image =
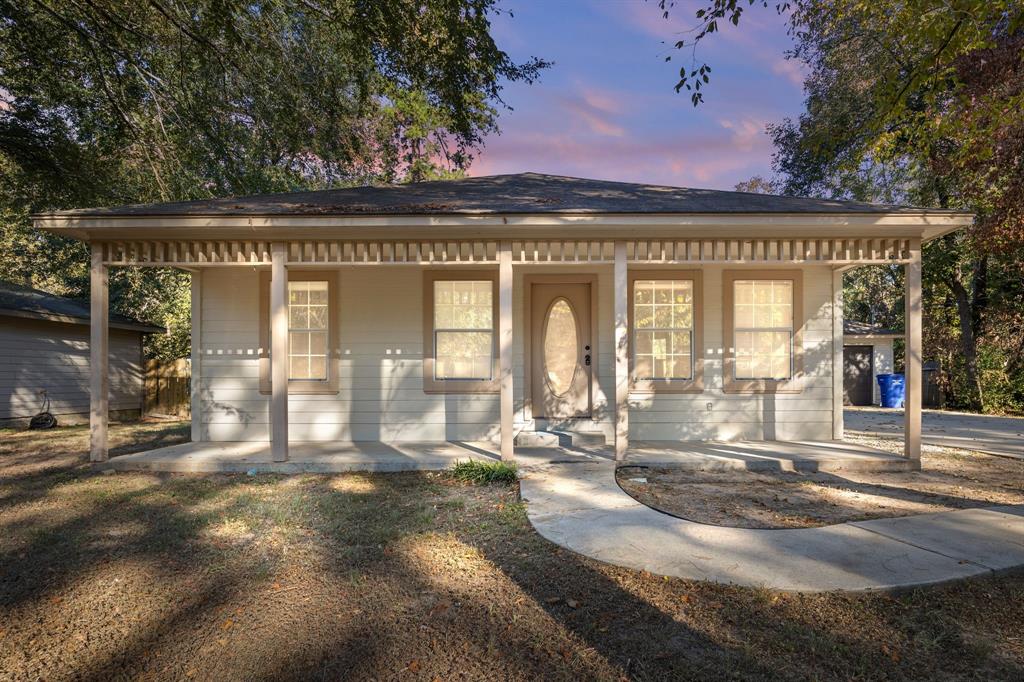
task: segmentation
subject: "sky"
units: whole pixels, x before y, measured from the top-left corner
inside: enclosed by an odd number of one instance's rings
[[[770,176],[772,145],[764,131],[766,124],[798,115],[802,108],[802,66],[783,56],[792,45],[783,19],[773,9],[756,7],[745,13],[738,29],[730,24],[700,47],[697,57],[713,68],[704,103],[694,109],[687,92],[674,93],[679,67],[690,64],[689,54],[671,47],[695,22],[693,0],[678,0],[668,21],[663,19],[656,0],[504,0],[500,7],[512,13],[494,17],[491,31],[499,47],[519,62],[535,56],[555,62],[537,84],[508,84],[501,95],[512,109],[499,111],[500,134],[489,136],[469,172],[475,176],[529,171],[613,180],[728,190],[755,175]]]

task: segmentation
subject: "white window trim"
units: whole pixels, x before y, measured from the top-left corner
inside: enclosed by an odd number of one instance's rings
[[[498,309],[498,269],[479,270],[447,269],[426,269],[424,273],[422,289],[424,318],[423,323],[423,384],[425,393],[499,393],[499,378],[497,337]],[[490,331],[491,337],[491,377],[487,379],[459,378],[436,378],[436,335],[438,331],[488,331],[481,329],[434,329],[434,281],[476,281],[490,281],[492,285],[492,323]]]
[[[723,388],[724,393],[800,393],[802,389],[802,330],[804,322],[803,315],[803,271],[798,269],[760,269],[756,270],[724,270],[722,279],[723,337],[724,341]],[[790,378],[782,380],[776,379],[749,379],[736,377],[735,337],[738,330],[734,325],[735,287],[734,283],[739,280],[788,280],[792,282],[792,325],[790,343]],[[741,331],[754,331],[761,328],[746,328]]]
[[[288,374],[289,382],[306,381],[314,381],[325,383],[330,379],[331,369],[329,360],[331,331],[330,310],[331,306],[330,295],[330,281],[323,279],[309,279],[307,280],[289,280],[287,289],[288,335],[289,342],[288,355]],[[326,284],[327,302],[325,306],[327,313],[327,326],[323,328],[313,328],[308,326],[304,328],[292,328],[291,323],[291,313],[293,306],[300,307],[301,304],[292,304],[291,299],[292,285],[301,283],[306,284],[312,282]],[[323,355],[308,352],[303,354],[294,353],[291,344],[292,333],[323,333],[325,337],[325,351]],[[291,372],[291,361],[293,357],[299,357],[306,358],[308,363],[314,358],[324,357],[324,377],[292,377]],[[308,302],[302,306],[308,310],[312,307]]]
[[[701,270],[691,270],[631,268],[629,272],[627,298],[630,332],[628,338],[630,346],[628,354],[630,369],[630,392],[635,393],[703,393],[704,364],[703,351],[703,274]],[[640,378],[636,376],[635,349],[637,328],[635,326],[635,281],[664,281],[671,280],[692,282],[693,310],[692,324],[689,329],[691,354],[690,361],[691,378]],[[675,331],[670,329],[644,328],[638,331]]]

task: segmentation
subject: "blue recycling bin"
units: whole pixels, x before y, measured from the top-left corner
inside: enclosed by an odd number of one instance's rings
[[[904,406],[905,396],[905,380],[903,374],[881,374],[876,377],[880,390],[881,406],[885,408],[898,408]]]

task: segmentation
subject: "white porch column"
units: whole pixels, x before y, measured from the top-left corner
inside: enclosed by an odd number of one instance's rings
[[[832,398],[833,423],[832,434],[833,440],[842,440],[844,436],[843,388],[844,382],[843,336],[844,313],[843,290],[843,270],[834,270],[832,276],[832,357],[833,361],[832,372],[833,387]]]
[[[109,373],[109,320],[108,267],[103,261],[103,245],[98,243],[91,243],[90,293],[90,461],[101,462],[108,460]]]
[[[626,243],[618,240],[614,245],[614,263],[613,286],[614,309],[615,425],[615,457],[617,461],[623,460],[628,449],[629,417],[628,406],[629,384],[628,353],[628,287],[626,249]]]
[[[201,348],[202,338],[202,271],[197,269],[191,272],[191,319],[190,340],[191,352],[190,385],[191,437],[192,442],[198,442],[202,440],[202,408],[200,387],[202,372],[201,366],[202,360]]]
[[[922,371],[922,256],[920,239],[913,239],[910,243],[910,262],[905,265],[905,444],[905,457],[919,464],[921,456],[921,427]]]
[[[286,265],[287,243],[274,243],[271,248],[272,260],[270,303],[271,333],[271,403],[270,407],[271,425],[271,450],[273,461],[283,462],[288,460],[288,320],[287,297],[287,270]]]
[[[499,336],[500,408],[500,451],[503,462],[513,460],[514,450],[513,418],[514,414],[512,362],[513,322],[513,279],[511,242],[503,239],[499,246],[499,271],[498,294],[499,320],[498,328]]]

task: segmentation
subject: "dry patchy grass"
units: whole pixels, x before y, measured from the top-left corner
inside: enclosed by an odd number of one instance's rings
[[[1020,678],[1024,673],[1024,579],[1013,577],[973,582],[898,596],[788,595],[678,580],[602,565],[553,546],[532,531],[514,485],[470,486],[443,474],[296,476],[97,474],[85,463],[82,433],[62,429],[49,434],[0,434],[0,679],[443,679],[885,679]],[[114,431],[125,449],[175,437],[143,426]]]
[[[845,522],[1009,504],[1024,504],[1024,461],[961,450],[928,447],[922,456],[922,472],[877,472],[857,471],[826,473],[766,472],[733,471],[729,472],[698,472],[631,466],[620,468],[616,474],[620,486],[638,501],[666,513],[703,523],[745,528],[792,528],[821,526]]]

